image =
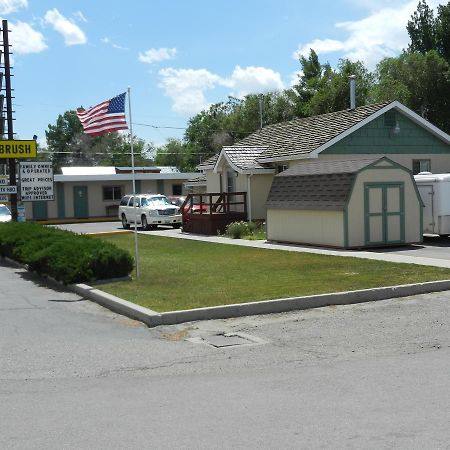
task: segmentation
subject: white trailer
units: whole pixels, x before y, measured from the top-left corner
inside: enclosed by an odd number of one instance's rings
[[[426,171],[414,176],[418,189],[420,195],[424,204],[423,215],[423,233],[427,234],[450,235],[450,174],[433,174]]]

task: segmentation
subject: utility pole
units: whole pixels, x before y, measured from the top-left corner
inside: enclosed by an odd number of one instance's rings
[[[260,125],[260,130],[262,130],[263,126],[263,94],[260,94],[259,97],[259,107]]]
[[[12,96],[11,81],[11,75],[10,58],[8,20],[2,20],[2,31],[3,45],[4,67],[5,90],[6,104],[6,119],[8,140],[14,140],[13,123]],[[16,186],[16,158],[8,158],[9,170],[9,182],[10,186]],[[10,194],[11,215],[14,222],[17,222],[17,194]]]

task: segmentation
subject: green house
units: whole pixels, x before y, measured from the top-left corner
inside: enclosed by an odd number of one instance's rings
[[[266,201],[274,176],[278,173],[298,165],[318,161],[358,160],[386,157],[409,170],[414,174],[421,172],[450,172],[450,136],[399,102],[391,102],[371,105],[305,118],[301,118],[268,126],[250,135],[235,145],[222,148],[221,152],[197,167],[205,173],[205,191],[210,192],[247,192],[249,219],[266,219]]]

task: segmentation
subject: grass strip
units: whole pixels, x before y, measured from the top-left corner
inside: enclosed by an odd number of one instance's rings
[[[134,275],[131,281],[102,284],[101,289],[119,297],[160,312],[300,296],[423,282],[450,279],[450,269],[410,264],[394,263],[364,259],[243,247],[147,235],[139,235],[140,276],[137,280]],[[100,237],[134,253],[134,238],[131,234]]]

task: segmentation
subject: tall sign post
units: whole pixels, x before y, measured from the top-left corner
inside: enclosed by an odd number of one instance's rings
[[[12,141],[14,139],[13,124],[12,96],[11,81],[10,53],[9,44],[9,38],[8,33],[9,33],[7,20],[2,20],[2,31],[3,45],[4,67],[5,88],[6,106],[6,116],[8,141]],[[16,186],[16,161],[14,157],[8,158],[9,170],[9,180],[10,186]],[[17,193],[15,193],[10,195],[11,215],[13,221],[17,221]]]

